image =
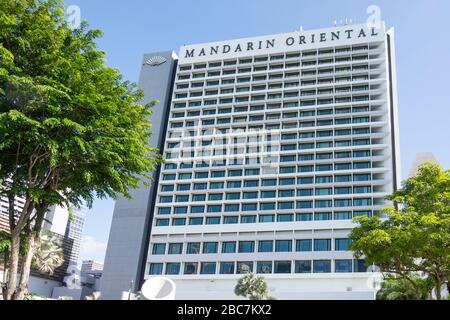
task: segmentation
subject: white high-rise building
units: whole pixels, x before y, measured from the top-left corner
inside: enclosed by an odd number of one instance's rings
[[[132,279],[138,291],[142,281],[156,275],[165,275],[176,282],[178,299],[233,299],[235,283],[246,271],[264,275],[274,296],[280,299],[326,298],[341,299],[368,299],[374,297],[369,274],[363,260],[355,259],[349,250],[348,234],[354,226],[352,217],[377,215],[387,204],[384,198],[398,187],[400,181],[397,107],[393,29],[386,31],[383,23],[378,29],[363,24],[184,46],[180,48],[178,61],[171,53],[147,54],[144,58],[140,83],[145,92],[147,101],[157,98],[163,100],[152,120],[163,122],[155,131],[157,138],[153,143],[163,151],[166,161],[157,176],[153,189],[136,191],[136,200],[120,199],[116,205],[105,264],[102,293],[105,298],[117,298],[120,291],[126,291]]]

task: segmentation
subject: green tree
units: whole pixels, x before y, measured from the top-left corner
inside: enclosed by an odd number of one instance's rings
[[[60,0],[0,0],[0,182],[0,194],[7,197],[9,204],[9,239],[8,278],[2,287],[4,299],[23,299],[29,278],[31,264],[45,214],[50,205],[60,205],[70,208],[85,205],[90,206],[95,198],[116,197],[121,194],[130,197],[129,190],[150,183],[150,174],[162,160],[158,151],[148,145],[151,129],[150,117],[153,103],[143,106],[138,103],[144,97],[134,84],[124,81],[118,71],[106,66],[104,60],[105,54],[97,49],[95,40],[102,35],[99,30],[89,30],[85,21],[78,29],[70,29],[64,17],[64,2]],[[19,247],[24,238],[26,250],[19,271]],[[23,210],[15,210],[14,203],[18,196],[25,199]]]
[[[35,250],[32,264],[39,272],[43,273],[47,273],[52,275],[57,267],[61,266],[64,262],[64,256],[63,251],[61,247],[61,241],[48,231],[46,230],[41,233]]]
[[[402,277],[395,277],[389,274],[386,279],[381,283],[381,287],[376,296],[376,300],[424,300],[428,299],[431,295],[431,291],[433,284],[432,282],[417,275],[410,275],[411,282]]]
[[[386,220],[376,216],[371,218],[361,217],[355,219],[360,225],[352,230],[350,237],[353,242],[351,248],[357,257],[364,256],[368,264],[377,264],[383,272],[392,273],[408,281],[414,286],[413,275],[419,274],[433,282],[436,298],[441,299],[441,288],[448,280],[450,273],[450,170],[443,170],[438,164],[426,163],[420,167],[417,175],[405,181],[402,189],[395,192],[387,198],[395,204],[382,211],[387,214]]]
[[[264,277],[259,275],[256,275],[252,273],[249,273],[240,279],[239,279],[234,291],[237,296],[242,296],[251,300],[267,300],[274,299],[270,295],[267,284]]]

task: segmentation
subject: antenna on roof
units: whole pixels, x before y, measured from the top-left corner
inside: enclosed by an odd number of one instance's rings
[[[298,31],[297,29],[298,32],[303,32],[304,28],[303,30],[303,26],[300,26]]]

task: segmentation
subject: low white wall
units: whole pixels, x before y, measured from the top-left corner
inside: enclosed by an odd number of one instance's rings
[[[373,300],[375,295],[368,276],[355,278],[353,274],[353,277],[340,277],[288,278],[265,278],[272,294],[276,299],[285,300]],[[176,285],[176,300],[238,300],[243,299],[233,294],[238,278],[228,279],[173,279]]]
[[[31,276],[30,279],[28,286],[28,291],[31,293],[35,293],[51,298],[52,296],[53,289],[62,285],[62,283],[57,281]]]

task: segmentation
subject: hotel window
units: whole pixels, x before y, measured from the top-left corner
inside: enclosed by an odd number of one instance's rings
[[[331,239],[315,239],[314,242],[314,251],[331,251]]]
[[[293,190],[280,190],[278,191],[279,197],[294,197],[295,195],[295,191]]]
[[[313,202],[311,201],[297,201],[297,208],[300,209],[308,209],[313,207]]]
[[[370,199],[354,199],[354,206],[368,206],[372,205],[372,200]]]
[[[206,224],[209,225],[215,225],[220,224],[220,217],[207,217],[206,220]]]
[[[270,223],[275,221],[275,216],[273,215],[259,215],[259,222],[262,223]]]
[[[275,245],[275,252],[291,252],[292,250],[292,241],[290,240],[276,240]]]
[[[341,211],[339,212],[335,212],[334,215],[334,219],[337,220],[351,220],[352,218],[352,212],[350,211]]]
[[[206,199],[206,195],[204,194],[193,194],[192,197],[192,201],[194,202],[198,202],[205,201]]]
[[[289,222],[293,221],[294,216],[292,215],[294,214],[278,214],[277,217],[277,222]]]
[[[242,181],[230,181],[228,182],[227,183],[227,188],[241,188],[242,183],[240,182]]]
[[[201,265],[200,273],[203,274],[215,274],[216,270],[216,263],[214,262],[202,262]]]
[[[371,166],[370,162],[356,162],[353,164],[353,168],[356,169],[366,169],[371,167]]]
[[[190,212],[194,214],[204,213],[205,209],[205,206],[192,206]],[[196,195],[193,195],[193,197],[196,197]],[[202,195],[203,197],[205,196],[203,195]]]
[[[165,254],[166,244],[153,244],[152,254],[155,255],[163,255]]]
[[[316,197],[317,196],[332,195],[332,188],[316,188],[315,193]]]
[[[336,175],[335,177],[335,181],[336,183],[343,182],[350,182],[351,180],[351,175]]]
[[[160,203],[171,203],[173,200],[173,196],[160,196]]]
[[[238,250],[239,253],[250,253],[254,252],[254,241],[239,241],[239,245]]]
[[[182,253],[183,245],[182,243],[170,243],[169,245],[168,254],[171,255],[176,254],[180,254]]]
[[[353,177],[353,181],[370,181],[371,179],[371,175],[369,174],[355,174]]]
[[[257,273],[262,274],[268,274],[272,273],[272,261],[258,261],[257,264]]]
[[[347,259],[343,260],[335,260],[335,272],[338,273],[348,273],[352,272],[352,260],[350,259]]]
[[[233,242],[223,242],[222,245],[222,253],[235,253],[236,251],[236,242],[232,241]]]
[[[273,252],[273,241],[271,240],[265,240],[263,241],[259,241],[258,244],[258,252]]]
[[[175,201],[176,202],[178,203],[183,202],[188,202],[189,200],[189,195],[177,195]]]
[[[311,273],[312,266],[310,260],[299,260],[295,261],[295,273]]]
[[[286,273],[291,273],[291,261],[275,261],[274,266],[274,273],[279,273],[277,274]]]
[[[203,223],[203,218],[199,217],[195,218],[190,218],[189,221],[189,225],[202,225]]]
[[[351,167],[351,163],[338,163],[340,164],[335,164],[335,170],[349,170],[353,167]]]
[[[314,260],[313,263],[313,272],[316,273],[331,273],[331,260]]]
[[[338,251],[349,251],[349,248],[352,242],[350,239],[335,239],[335,250]]]
[[[207,212],[212,213],[217,213],[221,211],[222,209],[222,205],[209,205],[207,208]]]
[[[367,272],[367,267],[365,263],[365,260],[359,259],[358,260],[354,260],[354,272]]]
[[[354,187],[354,193],[357,194],[371,193],[371,187],[369,186],[357,186],[359,187]]]
[[[276,204],[272,202],[270,203],[261,203],[260,206],[260,210],[264,211],[271,210],[275,210]]]
[[[242,211],[254,211],[258,210],[258,204],[256,203],[244,203],[242,206]]]
[[[199,254],[200,252],[200,246],[201,246],[200,242],[192,242],[187,244],[187,249],[186,253],[189,254]]]
[[[352,188],[350,187],[336,187],[335,189],[335,193],[336,195],[351,194],[352,192]]]
[[[237,262],[237,274],[244,274],[253,272],[253,262],[247,261],[243,262]]]
[[[238,224],[238,216],[225,216],[223,219],[223,223],[226,224]]]
[[[240,205],[238,204],[227,204],[226,203],[224,212],[238,212],[239,210]],[[227,223],[226,224],[234,223],[235,219],[225,219],[227,220],[223,223]]]
[[[161,275],[163,270],[163,263],[151,263],[149,269],[149,274],[152,275]]]
[[[203,245],[203,253],[206,254],[210,254],[217,253],[218,249],[218,243],[216,242],[204,242]]]
[[[174,214],[187,214],[188,208],[186,207],[175,207],[174,210]]]
[[[157,219],[156,222],[156,226],[169,226],[169,219]]]
[[[296,216],[296,221],[312,221],[313,219],[313,214],[311,213],[297,213]]]
[[[172,221],[172,225],[175,226],[182,226],[186,224],[186,219],[184,218],[174,218]]]
[[[279,185],[282,186],[291,185],[295,185],[295,178],[280,178],[279,181]]]
[[[314,215],[314,220],[317,221],[325,221],[332,220],[332,213],[330,212],[316,212]],[[331,203],[331,200],[330,201]]]
[[[169,207],[165,208],[159,208],[158,210],[158,214],[161,215],[169,215],[171,212],[171,208]]]
[[[180,263],[167,263],[166,266],[166,274],[169,275],[178,275],[180,272]]]
[[[210,189],[223,189],[224,187],[224,183],[222,182],[210,182]]]
[[[255,223],[256,221],[256,216],[254,215],[250,215],[252,216],[242,216],[241,219],[241,223]]]
[[[336,199],[335,202],[335,207],[348,207],[352,206],[352,200],[350,199]]]
[[[296,243],[296,251],[299,252],[308,252],[312,251],[312,240],[308,239],[303,239],[301,240],[297,240]]]
[[[177,191],[186,191],[190,190],[190,184],[181,184],[177,185]]]
[[[221,262],[220,265],[220,274],[234,274],[234,267],[235,263],[233,262]]]
[[[184,274],[189,275],[196,274],[198,273],[197,268],[198,270],[198,263],[196,262],[186,262],[185,265],[184,270]]]
[[[259,185],[259,180],[247,180],[245,181],[244,182],[244,188],[249,188],[258,187]]]
[[[223,199],[223,195],[222,193],[219,193],[215,194],[209,194],[208,199],[210,201],[218,201]]]

